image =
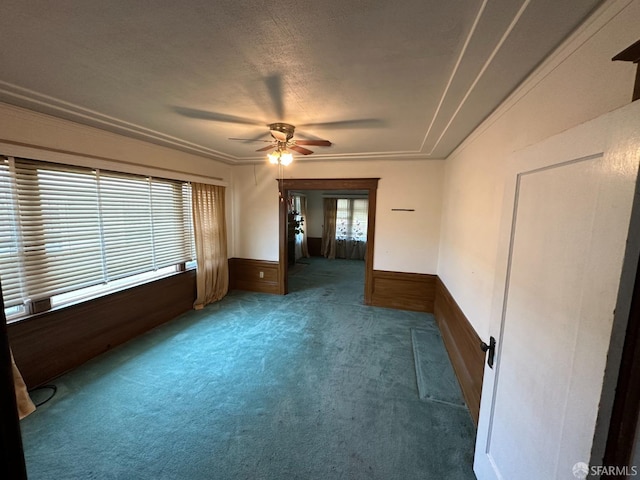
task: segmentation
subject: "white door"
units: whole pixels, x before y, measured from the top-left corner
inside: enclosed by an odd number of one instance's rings
[[[567,479],[584,478],[582,471],[589,462],[627,239],[640,153],[640,101],[515,153],[510,160],[505,191],[504,210],[490,335],[497,338],[495,366],[485,369],[474,469],[479,480],[496,479]]]

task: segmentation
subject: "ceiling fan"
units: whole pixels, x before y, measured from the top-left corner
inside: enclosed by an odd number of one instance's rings
[[[284,165],[290,155],[286,156],[289,149],[304,155],[308,155],[314,152],[302,146],[321,146],[325,147],[333,145],[329,140],[293,140],[295,126],[287,123],[277,122],[268,125],[270,134],[272,138],[271,140],[230,138],[232,140],[237,140],[249,142],[267,142],[271,145],[255,150],[259,152],[275,149],[272,156],[270,153],[269,158],[272,163],[277,163],[279,158]]]
[[[269,142],[268,146],[258,149],[258,152],[273,150],[273,155],[269,153],[269,160],[273,163],[285,164],[286,160],[290,163],[292,158],[289,150],[306,156],[314,152],[304,146],[318,146],[327,147],[333,145],[329,140],[309,139],[293,139],[295,126],[291,124],[280,122],[265,125],[265,122],[249,118],[217,112],[178,106],[172,106],[173,110],[180,115],[192,118],[218,122],[262,126],[267,126],[269,130],[253,138],[231,138],[249,143],[256,142]],[[302,124],[298,127],[328,128],[335,129],[376,128],[384,126],[384,122],[379,119],[371,118],[354,119]],[[276,73],[264,78],[265,86],[274,108],[273,112],[277,118],[286,118],[285,113],[282,86],[282,76]],[[272,138],[268,140],[263,139],[269,132]]]

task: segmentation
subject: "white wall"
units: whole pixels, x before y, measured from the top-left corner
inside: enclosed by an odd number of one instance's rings
[[[233,231],[234,244],[232,249],[234,257],[273,261],[278,261],[278,242],[279,238],[278,227],[279,218],[278,195],[276,169],[270,168],[266,165],[234,166],[232,177],[233,205],[233,214],[234,218]]]
[[[322,191],[306,191],[307,205],[307,217],[305,220],[305,231],[308,237],[312,237],[321,238],[322,236],[324,217]]]
[[[2,147],[1,153],[12,155],[19,155],[10,150],[21,150],[28,151],[32,158],[79,164],[89,163],[96,168],[109,168],[131,173],[148,173],[155,170],[164,172],[165,177],[179,179],[187,177],[199,177],[204,181],[209,180],[213,183],[227,183],[230,177],[231,166],[218,161],[152,144],[142,141],[12,106],[0,103],[0,143]],[[46,158],[35,158],[39,155]]]
[[[374,262],[374,269],[416,273],[435,273],[437,269],[440,227],[443,170],[444,164],[443,160],[423,161],[409,161],[387,160],[320,162],[299,160],[284,169],[284,178],[380,178],[377,195],[376,224]],[[235,255],[239,257],[266,260],[278,260],[278,210],[277,167],[265,165],[234,167],[233,175],[235,215]],[[416,212],[392,212],[391,208],[413,208]]]
[[[613,56],[638,40],[638,26],[640,22],[640,0],[606,2],[604,10],[579,30],[553,55],[468,139],[446,160],[445,171],[442,226],[438,274],[482,338],[488,338],[500,218],[502,214],[503,174],[509,154],[517,150],[612,110],[630,102],[636,66],[625,62],[611,62]]]
[[[117,171],[213,184],[229,185],[232,167],[221,162],[145,142],[16,107],[0,103],[0,154],[106,169]],[[227,187],[227,222],[231,227],[233,223],[231,193]],[[233,256],[233,228],[228,228],[229,256]]]
[[[227,184],[228,256],[278,261],[278,208],[277,169],[270,165],[230,166],[220,162],[167,148],[4,104],[0,104],[0,153],[52,161],[172,178]],[[422,273],[436,273],[438,257],[443,170],[443,161],[408,161],[376,160],[372,162],[360,161],[336,162],[296,162],[285,170],[285,178],[346,178],[379,177],[378,201],[374,263],[375,269]],[[415,208],[415,212],[390,212],[395,208]],[[321,236],[321,218],[319,231],[312,234]]]

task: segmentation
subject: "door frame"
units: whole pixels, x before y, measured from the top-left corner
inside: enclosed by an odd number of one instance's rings
[[[640,382],[640,267],[638,263],[636,270],[631,303],[620,364],[611,417],[602,465],[623,467],[631,465],[636,440],[638,420],[640,407],[640,390],[638,386]],[[603,479],[614,478],[613,476],[603,475]]]
[[[365,260],[365,272],[364,301],[365,305],[371,305],[373,292],[373,269],[377,191],[379,178],[352,178],[330,179],[278,179],[278,185],[280,194],[279,209],[279,257],[278,280],[278,292],[283,295],[288,294],[288,274],[287,217],[287,204],[284,200],[288,198],[290,191],[309,190],[368,190],[368,215],[367,244]]]

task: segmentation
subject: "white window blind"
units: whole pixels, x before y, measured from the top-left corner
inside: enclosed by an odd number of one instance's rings
[[[153,179],[151,185],[153,212],[152,210],[154,246],[154,261],[156,269],[176,264],[192,257],[192,241],[190,189],[185,188],[185,186],[171,182]]]
[[[25,290],[31,300],[37,300],[72,290],[94,285],[103,281],[101,258],[100,229],[98,210],[98,197],[96,177],[93,171],[20,160],[15,163],[20,232],[21,234]]]
[[[183,183],[182,188],[182,196],[184,217],[183,218],[183,231],[189,243],[188,251],[190,259],[195,260],[196,256],[195,239],[193,221],[192,198],[191,184]]]
[[[140,273],[154,269],[153,260],[152,214],[149,181],[145,178],[100,172],[100,203],[103,221],[104,237],[104,246],[106,261],[106,280],[112,280]]]
[[[10,170],[9,160],[4,158],[0,157],[0,274],[0,279],[4,300],[6,307],[13,307],[22,303],[21,272],[20,265],[18,229]]]
[[[0,201],[3,207],[0,213],[0,275],[6,307],[20,305],[29,300],[38,300],[135,275],[190,261],[193,257],[193,233],[191,225],[190,185],[184,182],[159,179],[21,159],[5,159],[0,156]]]

